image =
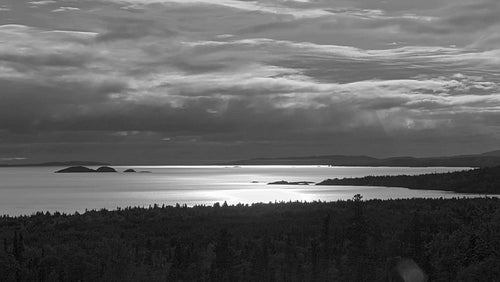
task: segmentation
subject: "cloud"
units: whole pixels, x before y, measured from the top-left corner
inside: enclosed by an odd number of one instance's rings
[[[4,25],[0,27],[0,34],[6,41],[0,42],[0,61],[3,62],[2,66],[19,70],[29,65],[34,66],[57,66],[66,67],[73,66],[77,67],[83,65],[90,55],[90,53],[85,51],[85,42],[89,42],[95,35],[94,33],[84,32],[58,31],[42,31],[22,25]]]
[[[487,34],[496,34],[500,23],[498,15],[500,12],[500,4],[496,1],[489,0],[484,2],[460,4],[444,6],[433,12],[427,12],[431,15],[421,16],[402,16],[371,18],[369,21],[353,23],[353,25],[358,26],[364,29],[378,29],[381,33],[384,29],[396,33],[409,33],[413,36],[419,36],[431,42],[442,41],[446,41],[468,45]],[[481,47],[476,44],[475,47]]]
[[[76,7],[71,7],[63,6],[65,7],[60,7],[57,9],[52,10],[52,12],[61,12],[74,11],[78,11],[81,9]]]
[[[120,143],[126,148],[140,148],[138,143],[187,149],[187,144],[205,148],[221,146],[246,146],[255,152],[260,148],[286,149],[288,153],[303,147],[310,152],[326,152],[333,144],[339,148],[364,149],[368,140],[374,140],[370,151],[391,143],[388,153],[395,148],[413,148],[408,152],[425,152],[438,137],[453,148],[464,148],[467,142],[490,146],[500,139],[497,121],[500,116],[500,82],[496,74],[500,63],[496,32],[481,33],[481,29],[492,30],[497,22],[487,14],[496,9],[496,5],[486,3],[475,5],[450,4],[434,9],[435,3],[413,4],[406,2],[393,9],[362,1],[343,1],[341,5],[330,1],[170,1],[112,1],[90,0],[78,4],[78,12],[51,17],[54,3],[41,4],[27,15],[17,5],[10,14],[12,24],[0,25],[0,101],[0,144],[29,143],[73,143],[95,149],[99,144]],[[11,154],[24,156],[23,150]]]
[[[135,5],[142,5],[163,4],[168,5],[173,4],[187,6],[204,5],[213,6],[211,5],[240,10],[281,15],[287,15],[292,16],[295,18],[310,18],[321,17],[330,14],[329,12],[321,9],[312,9],[306,8],[300,9],[287,6],[287,2],[303,2],[301,1],[286,1],[281,3],[276,1],[250,1],[228,0],[153,0],[149,1],[135,0],[109,0],[121,3],[125,3]]]
[[[420,70],[413,71],[413,77],[405,79],[388,79],[392,72],[402,72],[390,65],[401,67],[401,62],[430,64],[449,63],[455,60],[465,65],[479,62],[483,53],[472,53],[454,48],[430,47],[409,47],[381,50],[365,50],[353,47],[260,39],[186,42],[176,47],[176,56],[157,57],[140,43],[134,53],[129,49],[115,49],[120,43],[107,44],[95,43],[99,36],[94,33],[44,32],[21,26],[5,26],[1,28],[12,39],[0,55],[4,68],[11,68],[3,83],[13,94],[5,102],[9,106],[26,99],[34,100],[36,96],[26,96],[22,99],[15,99],[17,93],[34,93],[36,88],[55,94],[53,99],[47,96],[45,104],[54,112],[48,117],[44,111],[34,122],[22,121],[25,128],[78,128],[82,130],[139,130],[141,126],[148,130],[200,130],[199,119],[213,124],[203,126],[216,133],[218,126],[227,130],[251,126],[244,120],[255,120],[254,115],[261,114],[266,118],[270,115],[283,122],[289,118],[289,112],[320,111],[327,109],[361,111],[413,111],[469,112],[494,104],[496,95],[484,95],[483,92],[498,91],[498,85],[480,78],[461,74],[430,77],[419,76]],[[285,60],[295,60],[304,56],[323,61],[319,68],[345,61],[376,65],[381,73],[388,72],[383,80],[369,79],[342,82],[336,78],[318,81],[307,65],[286,67],[278,65]],[[28,52],[12,53],[14,44],[36,43],[31,46],[45,46],[41,42],[55,39],[48,48],[38,49],[34,47]],[[162,124],[153,120],[149,113],[154,113],[163,120],[186,120],[181,126],[172,127],[169,123]],[[356,123],[353,115],[337,118],[354,128]],[[123,112],[131,112],[138,122],[124,122]],[[51,72],[62,67],[68,68],[65,74],[51,78]],[[228,127],[226,119],[242,122]],[[19,124],[10,124],[10,130],[23,127]],[[238,119],[230,115],[236,111],[243,116]],[[203,64],[220,66],[199,69]],[[24,87],[15,86],[23,80]],[[364,119],[358,126],[367,125]],[[132,69],[126,69],[135,60]],[[169,113],[164,117],[162,108]],[[37,68],[20,68],[29,65]],[[199,65],[189,65],[191,60]],[[50,103],[61,107],[49,107]],[[99,123],[98,118],[108,122]],[[71,91],[73,95],[62,95]],[[359,68],[353,65],[353,72]]]
[[[44,0],[40,1],[30,1],[27,3],[33,6],[42,6],[46,5],[53,4],[57,3],[57,1],[51,0]]]
[[[153,20],[130,18],[106,18],[106,30],[99,34],[96,39],[99,41],[122,40],[129,40],[149,36],[168,37],[175,36],[177,33],[173,31]]]

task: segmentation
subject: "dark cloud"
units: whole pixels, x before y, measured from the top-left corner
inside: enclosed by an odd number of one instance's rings
[[[238,34],[253,33],[258,33],[267,31],[271,30],[275,30],[292,29],[299,26],[303,24],[304,20],[300,21],[294,20],[296,21],[284,21],[272,22],[263,24],[253,25],[255,26],[245,28],[239,31]]]
[[[469,6],[464,7],[464,10],[457,14],[446,18],[443,22],[449,26],[450,30],[461,32],[473,32],[496,25],[500,24],[500,19],[498,16],[500,12],[500,5],[497,1],[497,3],[487,3],[479,9],[475,9],[471,11]]]
[[[375,18],[365,23],[360,23],[365,27],[381,28],[384,27],[397,26],[402,30],[407,32],[423,34],[434,34],[440,36],[454,34],[464,34],[482,32],[486,29],[495,27],[500,24],[500,17],[498,17],[500,10],[500,4],[496,1],[486,1],[484,2],[467,4],[441,8],[438,14],[430,12],[423,16],[407,17],[387,17]]]
[[[500,82],[496,72],[499,65],[498,35],[493,30],[499,22],[495,16],[499,11],[497,2],[401,1],[386,4],[364,1],[265,1],[176,1],[97,0],[74,3],[48,3],[29,8],[27,3],[9,3],[9,24],[0,26],[0,111],[0,157],[23,156],[35,160],[51,160],[86,159],[119,162],[187,163],[197,161],[206,162],[271,155],[275,156],[324,154],[423,155],[475,152],[495,148],[499,142]],[[80,9],[51,12],[56,9],[70,6]]]
[[[4,129],[12,132],[17,132],[30,131],[34,133],[47,129],[46,123],[50,120],[61,120],[72,119],[80,112],[84,112],[96,105],[103,103],[109,100],[109,95],[123,91],[126,87],[126,83],[108,81],[100,83],[86,82],[72,82],[44,81],[40,82],[23,80],[12,81],[0,80],[2,87],[2,95],[0,95],[0,129]]]
[[[175,36],[177,33],[168,29],[165,25],[154,20],[136,18],[126,17],[121,18],[104,18],[105,26],[106,31],[100,33],[96,38],[97,41],[128,40],[139,39],[148,36],[168,37]]]
[[[16,54],[14,53],[10,54],[0,54],[0,61],[3,61],[8,64],[12,67],[20,70],[26,67],[39,67],[43,66],[58,67],[84,67],[87,61],[89,61],[89,57],[81,54],[59,54],[55,53],[41,54]]]

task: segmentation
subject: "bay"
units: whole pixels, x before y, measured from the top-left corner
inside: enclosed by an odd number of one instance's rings
[[[281,180],[319,182],[327,178],[358,177],[370,175],[393,175],[404,174],[413,175],[427,173],[457,171],[470,168],[454,168],[438,167],[420,168],[398,167],[339,167],[317,166],[115,166],[119,173],[78,173],[56,174],[57,167],[12,167],[0,168],[0,214],[16,215],[31,214],[38,211],[56,211],[70,213],[77,211],[82,212],[88,209],[114,208],[132,206],[148,206],[154,204],[164,205],[186,204],[190,206],[202,204],[209,205],[226,201],[230,204],[284,201],[332,201],[350,199],[356,194],[361,194],[364,199],[427,198],[475,197],[483,195],[459,194],[445,191],[413,190],[404,188],[386,187],[270,185],[266,183]],[[129,168],[150,173],[122,173]]]

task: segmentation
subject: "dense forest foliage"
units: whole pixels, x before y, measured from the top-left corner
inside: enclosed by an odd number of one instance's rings
[[[408,265],[423,269],[430,281],[498,281],[500,274],[500,200],[496,198],[378,200],[363,201],[357,194],[351,201],[302,203],[298,202],[227,206],[229,205],[159,207],[90,211],[81,214],[39,213],[29,216],[0,218],[0,281],[401,281],[391,279],[397,276],[399,262],[406,261]]]
[[[369,176],[358,178],[329,179],[319,183],[316,185],[343,185],[366,186],[404,187],[413,189],[436,190],[454,191],[464,193],[481,193],[500,194],[500,166],[495,167],[490,167],[471,170],[446,173],[439,173],[416,175],[376,176]]]

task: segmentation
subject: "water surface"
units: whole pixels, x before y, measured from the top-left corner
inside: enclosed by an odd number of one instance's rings
[[[401,188],[345,186],[321,186],[267,185],[268,182],[281,180],[292,181],[306,181],[319,182],[327,178],[344,177],[358,177],[370,175],[378,175],[417,174],[463,170],[468,168],[359,167],[295,166],[136,166],[117,167],[118,173],[80,173],[60,174],[52,173],[61,168],[45,167],[0,168],[0,213],[13,215],[28,214],[38,211],[53,211],[70,212],[104,208],[112,209],[129,206],[147,206],[154,203],[167,205],[186,204],[190,206],[198,204],[210,204],[227,201],[229,204],[283,201],[311,201],[315,200],[332,201],[352,198],[355,194],[362,194],[365,199],[377,199],[428,197],[457,197],[466,195],[442,191],[416,190]],[[128,168],[132,168],[138,171],[150,171],[150,173],[121,173]]]

